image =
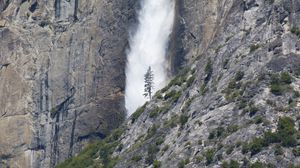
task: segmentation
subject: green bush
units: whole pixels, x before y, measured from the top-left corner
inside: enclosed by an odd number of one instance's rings
[[[226,154],[229,155],[233,152],[235,146],[231,146],[233,145],[229,146],[227,150],[226,149]]]
[[[214,159],[215,151],[214,149],[209,149],[205,151],[204,154],[204,155],[206,159],[206,165],[211,165],[209,164],[213,163]]]
[[[252,45],[250,47],[250,53],[251,53],[260,48],[260,45],[256,44]]]
[[[292,33],[296,35],[300,38],[300,28],[297,27],[293,27],[291,30]]]
[[[269,131],[264,134],[264,138],[265,144],[279,143],[280,142],[280,138],[277,133],[273,133]]]
[[[238,71],[235,76],[235,80],[238,81],[242,80],[244,76],[244,72],[240,71]]]
[[[248,143],[244,142],[242,145],[242,153],[245,154],[249,152],[249,149],[250,147]]]
[[[161,166],[161,162],[156,160],[154,160],[153,164],[153,168],[160,168]]]
[[[251,153],[251,155],[254,155],[260,152],[264,146],[265,144],[265,143],[264,139],[260,138],[254,138],[250,144],[249,145],[249,149]]]
[[[225,130],[223,127],[218,127],[216,130],[216,136],[219,137],[220,137],[224,134]]]
[[[150,144],[148,147],[148,155],[146,159],[146,163],[151,165],[152,164],[153,164],[155,160],[155,156],[159,151],[159,147],[155,144]]]
[[[287,92],[289,87],[289,84],[291,84],[293,79],[289,74],[290,73],[285,72],[282,72],[279,76],[279,74],[272,74],[271,77],[271,91],[274,95],[278,96],[283,94],[286,90]]]
[[[281,139],[281,141],[282,145],[288,147],[292,147],[296,145],[297,143],[296,136],[297,130],[295,128],[295,122],[292,118],[288,117],[283,117],[279,119],[278,126],[278,135]]]
[[[177,101],[180,97],[182,93],[180,92],[182,91],[178,91],[178,92],[174,90],[171,91],[164,96],[165,101],[166,100],[171,98],[171,101],[175,103],[177,102]]]
[[[274,150],[274,154],[277,155],[283,155],[283,150],[281,146],[280,145],[276,145]]]
[[[208,61],[205,67],[205,70],[206,78],[204,79],[205,83],[209,83],[208,82],[210,79],[213,72],[213,65],[211,60],[209,58]]]
[[[164,122],[164,126],[169,127],[167,128],[172,128],[176,127],[179,121],[179,116],[177,115],[175,115],[171,117],[172,118]]]
[[[256,163],[252,163],[250,166],[250,168],[266,168],[266,165],[260,162],[254,162]]]
[[[178,168],[184,168],[185,166],[185,162],[186,161],[182,160],[178,163]]]
[[[160,145],[164,143],[165,139],[165,137],[163,136],[161,136],[157,138],[155,142],[155,144],[159,146]]]
[[[154,118],[158,116],[158,115],[161,111],[162,110],[158,107],[155,108],[155,109],[150,112],[149,116],[150,118]]]
[[[254,117],[253,121],[255,124],[259,124],[263,123],[264,120],[262,116],[258,116]]]
[[[137,120],[144,111],[147,104],[146,102],[142,107],[139,108],[132,114],[131,121],[133,123]]]
[[[229,166],[229,168],[239,168],[240,165],[239,164],[236,160],[231,160]]]
[[[281,84],[272,84],[271,87],[271,91],[274,95],[278,96],[283,94],[283,88],[279,85]]]
[[[152,137],[156,134],[157,129],[156,125],[153,125],[153,126],[149,128],[147,132],[147,136],[146,139],[148,139]]]
[[[104,167],[108,168],[112,168],[117,162],[118,161],[118,157],[112,157],[113,150],[114,151],[120,144],[119,137],[123,134],[124,130],[124,128],[119,128],[113,132],[103,140],[97,142],[89,145],[85,148],[75,157],[69,159],[62,163],[57,166],[57,168],[74,168],[91,167],[95,167],[96,162],[94,162],[96,158],[101,158],[99,159],[98,159],[103,166]]]
[[[185,115],[181,115],[179,120],[180,120],[181,127],[182,126],[184,126],[187,122],[189,118],[189,117]]]
[[[135,162],[139,162],[142,158],[142,156],[138,155],[134,156],[130,159]]]
[[[208,139],[214,139],[215,137],[215,131],[213,131],[209,133]]]
[[[261,151],[263,147],[266,147],[273,143],[279,143],[283,146],[288,147],[293,147],[297,145],[297,141],[296,136],[297,131],[295,128],[295,123],[293,119],[289,117],[283,117],[281,118],[280,118],[278,123],[277,126],[278,127],[276,132],[272,133],[273,132],[266,132],[262,138],[255,138],[249,143],[244,143],[242,149],[242,153],[244,154],[248,152],[249,150],[251,153],[251,155],[255,155]]]
[[[280,79],[281,77],[281,82],[287,84],[291,84],[293,79],[289,74],[290,73],[284,72],[283,73],[282,71],[281,75]]]
[[[227,128],[227,132],[229,133],[233,133],[237,131],[238,131],[239,127],[238,125],[229,125]]]
[[[249,116],[251,117],[255,115],[259,110],[256,106],[251,104],[249,107]]]

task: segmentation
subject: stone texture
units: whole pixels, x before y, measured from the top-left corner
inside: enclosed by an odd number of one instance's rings
[[[247,167],[257,161],[270,164],[276,167],[287,167],[287,165],[300,165],[299,156],[295,156],[292,151],[296,147],[283,147],[283,155],[275,155],[275,144],[265,147],[255,155],[248,153],[242,153],[242,143],[249,142],[256,137],[261,137],[265,131],[277,131],[277,123],[280,117],[287,116],[293,118],[298,130],[299,118],[299,108],[296,104],[299,100],[295,92],[299,92],[299,37],[291,32],[292,27],[300,27],[299,20],[299,1],[277,0],[273,1],[259,0],[200,0],[187,0],[185,1],[177,1],[177,18],[170,46],[169,55],[173,55],[178,58],[186,60],[182,66],[193,69],[183,75],[184,80],[180,78],[181,83],[175,82],[171,85],[157,94],[158,96],[147,104],[143,114],[133,123],[130,117],[124,125],[126,131],[119,140],[122,147],[115,150],[113,156],[118,156],[120,160],[115,167],[121,168],[138,167],[153,167],[153,163],[148,161],[153,153],[152,159],[159,161],[162,167],[178,167],[182,161],[187,168],[206,167],[221,167],[223,161],[235,160],[242,166]],[[293,79],[290,90],[285,90],[283,94],[278,96],[271,93],[271,75],[282,72],[289,72]],[[181,95],[175,103],[171,100],[163,97],[173,90],[182,91]],[[219,127],[226,135],[213,138],[209,135]],[[208,165],[205,152],[210,149],[214,150],[211,163]],[[237,72],[243,72],[242,79],[236,82]],[[238,129],[230,133],[225,133],[232,125]],[[254,123],[259,116],[263,119],[263,123]],[[157,108],[167,110],[154,115]],[[192,77],[196,77],[192,84],[187,81]],[[175,121],[174,126],[170,127],[171,121]],[[236,84],[241,83],[240,87],[234,85],[232,81]],[[256,108],[249,110],[249,105]],[[173,65],[178,64],[174,58]],[[235,87],[234,89],[228,90],[229,87]],[[232,146],[232,151],[228,152]],[[255,111],[254,115],[251,111]]]
[[[63,160],[77,153],[86,143],[95,138],[103,138],[111,129],[115,128],[124,120],[125,114],[124,102],[125,70],[128,27],[134,22],[134,1],[118,0],[114,1],[96,0],[80,1],[76,0],[53,0],[49,1],[35,0],[26,1],[20,0],[0,0],[0,112],[0,167],[10,166],[16,168],[52,167]]]

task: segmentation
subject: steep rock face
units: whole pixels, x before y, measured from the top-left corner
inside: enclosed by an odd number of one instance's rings
[[[124,69],[126,60],[125,51],[127,44],[127,32],[129,24],[133,22],[134,14],[133,6],[135,2],[131,1],[118,0],[114,1],[96,0],[81,1],[75,0],[55,0],[47,1],[33,0],[29,1],[17,0],[5,0],[0,2],[0,111],[0,168],[9,165],[13,167],[52,167],[61,161],[77,153],[85,143],[94,138],[102,138],[112,129],[117,127],[123,120],[125,115],[123,90],[124,92],[125,78]]]
[[[119,145],[111,156],[119,159],[115,167],[123,168],[128,167],[223,167],[231,165],[246,167],[254,166],[269,167],[284,167],[295,165],[300,165],[299,150],[299,102],[300,28],[300,2],[295,0],[244,0],[189,0],[177,2],[178,8],[184,9],[178,15],[177,22],[174,33],[180,33],[172,37],[177,42],[170,45],[170,52],[188,60],[187,66],[167,87],[156,94],[155,98],[140,109],[124,124],[124,132],[117,141]]]

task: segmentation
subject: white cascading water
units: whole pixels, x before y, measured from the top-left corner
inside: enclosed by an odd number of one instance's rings
[[[138,14],[139,25],[135,33],[130,40],[130,50],[127,55],[126,79],[125,102],[128,115],[130,115],[140,106],[144,104],[147,100],[143,95],[144,91],[144,75],[150,65],[154,74],[154,92],[165,86],[167,79],[167,74],[166,69],[167,67],[166,52],[170,35],[172,30],[175,12],[175,4],[174,0],[142,0],[142,7]]]

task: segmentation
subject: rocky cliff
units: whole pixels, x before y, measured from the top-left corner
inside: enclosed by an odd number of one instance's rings
[[[299,167],[300,163],[299,101],[300,47],[300,2],[296,0],[186,0],[177,2],[177,12],[176,21],[171,41],[169,54],[173,65],[180,64],[177,59],[186,60],[185,68],[171,81],[167,87],[158,92],[152,100],[139,109],[118,129],[105,140],[91,145],[78,156],[65,162],[61,167],[87,167],[93,165],[108,167],[128,168],[133,167],[221,167]],[[175,73],[179,70],[173,69]]]
[[[43,167],[52,167],[61,161],[75,154],[90,140],[94,138],[102,138],[112,129],[117,127],[124,120],[125,114],[124,101],[125,69],[128,27],[135,19],[134,1],[128,0],[91,0],[85,1],[71,0],[0,0],[0,7],[0,135],[0,167],[26,168]]]

